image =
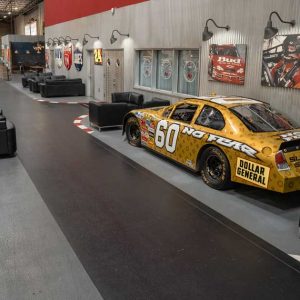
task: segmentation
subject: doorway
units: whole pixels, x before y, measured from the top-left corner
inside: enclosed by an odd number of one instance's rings
[[[117,92],[124,92],[124,50],[122,49],[120,50],[105,50],[103,54],[104,70],[104,96],[106,102],[111,102],[111,94]]]

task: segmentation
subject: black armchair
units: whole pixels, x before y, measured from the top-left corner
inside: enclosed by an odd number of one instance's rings
[[[100,128],[122,126],[123,118],[127,112],[131,110],[127,103],[109,103],[90,101],[89,104],[89,119],[91,124]]]

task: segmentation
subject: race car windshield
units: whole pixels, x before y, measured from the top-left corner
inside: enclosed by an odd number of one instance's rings
[[[258,132],[269,132],[290,130],[294,129],[299,128],[298,124],[293,123],[283,116],[275,111],[269,106],[264,104],[265,105],[259,104],[252,104],[250,105],[246,105],[234,107],[230,109],[251,131]]]

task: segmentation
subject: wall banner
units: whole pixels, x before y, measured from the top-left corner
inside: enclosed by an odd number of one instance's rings
[[[63,64],[62,55],[62,51],[61,47],[57,47],[57,49],[56,47],[54,51],[55,55],[55,62],[58,68],[61,68]]]
[[[78,42],[75,46],[74,51],[74,63],[76,70],[80,72],[82,70],[83,64],[83,48],[82,44]]]
[[[64,47],[64,64],[67,70],[71,70],[70,69],[72,65],[73,46],[70,42],[68,45]]]

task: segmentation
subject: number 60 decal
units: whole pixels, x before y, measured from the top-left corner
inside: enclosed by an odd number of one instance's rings
[[[156,128],[155,139],[155,145],[160,148],[162,148],[165,146],[167,151],[171,153],[174,153],[176,149],[176,145],[179,132],[180,128],[180,124],[171,124],[168,128],[168,123],[166,120],[163,120],[159,121]],[[165,133],[166,128],[167,132]]]

